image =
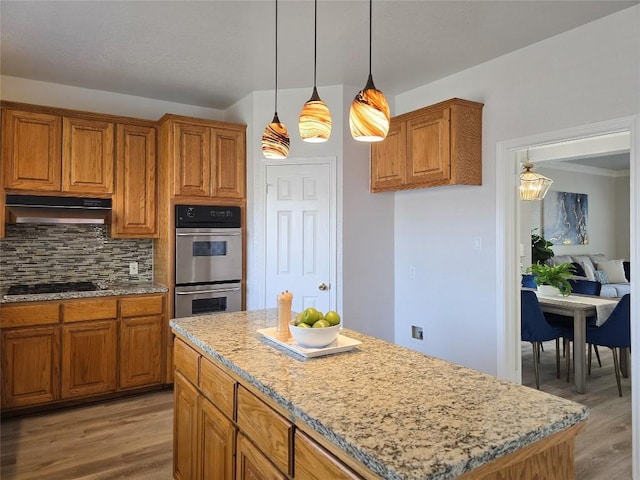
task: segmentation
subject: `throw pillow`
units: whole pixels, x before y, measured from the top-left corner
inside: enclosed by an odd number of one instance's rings
[[[595,281],[595,274],[594,276],[595,269],[590,267],[589,264],[582,262],[576,262],[580,264],[584,271],[584,277],[586,277],[586,279],[591,281]]]
[[[627,281],[631,282],[630,267],[630,261],[627,261],[623,262],[623,268],[625,272],[625,276],[627,280]]]
[[[593,264],[596,265],[599,263],[605,262],[609,260],[604,254],[588,254],[589,258],[591,259]]]
[[[602,262],[598,264],[598,268],[606,273],[610,283],[628,283],[625,274],[623,266],[623,260],[611,260],[606,262]]]
[[[586,277],[586,273],[584,269],[580,263],[578,262],[572,262],[573,268],[574,266],[574,272],[572,273],[576,276],[581,277]]]
[[[595,280],[601,283],[602,284],[606,284],[610,283],[606,274],[607,273],[602,270],[595,270],[594,273]]]
[[[588,255],[574,255],[573,257],[572,255],[573,261],[578,262],[589,267],[592,271],[596,271],[596,268]],[[586,267],[585,270],[586,272]]]
[[[572,260],[571,256],[567,255],[558,255],[551,258],[553,266],[554,265],[558,265],[564,263],[571,263],[575,260]]]

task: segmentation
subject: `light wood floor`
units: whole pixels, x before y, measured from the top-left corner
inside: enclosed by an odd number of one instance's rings
[[[81,407],[77,407],[41,414],[3,420],[1,424],[1,462],[0,479],[5,480],[119,480],[170,480],[172,476],[172,437],[173,403],[172,390],[157,392]]]
[[[172,391],[168,390],[94,405],[5,420],[1,423],[1,464],[0,477],[4,480],[118,480],[170,480],[172,476]],[[547,342],[541,356],[541,390],[585,404],[591,411],[586,431],[578,437],[576,448],[576,478],[580,480],[631,480],[631,402],[630,379],[623,379],[623,398],[618,397],[610,350],[601,348],[602,369],[594,363],[592,375],[587,378],[587,394],[576,394],[572,383],[556,379],[554,342]],[[523,383],[535,388],[531,346],[523,342]]]
[[[632,463],[631,388],[629,378],[622,378],[622,399],[618,396],[611,349],[599,347],[603,367],[599,367],[594,354],[591,376],[587,375],[587,393],[581,394],[575,392],[572,374],[570,383],[566,383],[565,359],[561,357],[561,379],[556,379],[555,348],[555,340],[544,344],[545,351],[541,353],[540,372],[540,390],[581,403],[589,408],[590,414],[586,430],[577,437],[575,453],[576,457],[576,480],[630,480],[632,476]],[[532,347],[530,343],[522,343],[522,353],[523,384],[535,388]]]

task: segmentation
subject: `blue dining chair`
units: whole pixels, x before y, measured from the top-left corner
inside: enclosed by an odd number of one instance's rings
[[[561,331],[555,328],[548,323],[540,306],[535,292],[531,291],[521,291],[521,337],[522,341],[531,342],[533,347],[534,369],[536,384],[536,388],[539,389],[539,373],[540,351],[541,343],[547,341],[556,339],[556,358],[557,378],[560,378],[560,360],[559,339],[562,335]]]
[[[619,396],[622,397],[621,381],[620,376],[620,367],[618,359],[619,348],[630,348],[631,344],[630,337],[630,294],[626,294],[621,299],[607,319],[601,326],[588,328],[586,334],[586,341],[591,344],[605,346],[612,349],[614,360],[614,366]]]

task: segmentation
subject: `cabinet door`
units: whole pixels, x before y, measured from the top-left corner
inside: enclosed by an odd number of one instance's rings
[[[407,120],[407,185],[419,185],[432,186],[449,184],[451,176],[450,153],[450,108],[445,108],[418,115]]]
[[[174,194],[179,196],[204,197],[210,196],[211,190],[210,180],[211,156],[210,144],[211,140],[211,131],[209,127],[176,122],[173,130],[174,160]]]
[[[153,237],[157,233],[156,224],[156,188],[157,183],[156,166],[156,137],[155,128],[149,127],[118,124],[117,128],[116,183],[116,191],[114,197],[114,236],[131,237]]]
[[[114,124],[109,122],[81,119],[77,119],[65,117],[63,123],[62,190],[66,192],[96,194],[113,192],[114,146]]]
[[[392,119],[390,125],[388,134],[384,141],[375,143],[371,146],[370,177],[370,188],[372,192],[378,192],[390,190],[396,190],[402,187],[406,181],[406,133],[405,122]]]
[[[233,198],[244,198],[245,192],[245,136],[244,132],[232,130],[220,129],[213,130],[212,155],[212,196],[216,197]]]
[[[60,116],[12,110],[4,110],[2,120],[2,155],[4,166],[4,187],[18,189],[48,191],[61,191],[61,142],[62,120]]]
[[[62,326],[62,398],[72,398],[116,391],[116,379],[117,325],[116,320],[89,322],[66,325]]]
[[[294,455],[295,461],[295,476],[296,480],[323,480],[327,479],[338,480],[357,480],[361,478],[344,465],[336,458],[308,437],[300,432],[296,432],[295,439],[295,451]]]
[[[234,480],[234,462],[235,428],[231,422],[210,402],[200,395],[200,452],[202,456],[199,462],[199,472],[197,478],[201,479]]]
[[[157,384],[161,383],[162,365],[162,316],[144,316],[143,317],[123,318],[120,323],[119,378],[119,388],[123,389]]]
[[[191,480],[196,479],[198,451],[198,392],[195,387],[182,376],[179,372],[175,372],[174,383],[174,421],[173,454],[173,479],[178,480]]]
[[[236,453],[236,480],[286,480],[287,477],[283,474],[245,437],[242,434],[238,433]]]
[[[2,372],[2,385],[1,408],[18,407],[45,403],[60,399],[60,327],[48,327],[11,330],[2,332],[1,338]]]

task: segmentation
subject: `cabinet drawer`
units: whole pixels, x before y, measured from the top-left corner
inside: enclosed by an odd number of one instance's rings
[[[237,423],[240,430],[244,432],[281,471],[292,474],[289,463],[293,429],[290,423],[243,387],[239,385],[237,403]]]
[[[152,296],[150,297],[136,297],[122,298],[120,301],[120,312],[122,317],[139,316],[148,315],[161,314],[163,310],[162,296]]]
[[[59,303],[54,302],[50,303],[11,305],[3,305],[0,309],[0,328],[6,328],[24,326],[32,326],[39,325],[54,324],[59,322]]]
[[[200,354],[186,345],[183,341],[176,339],[174,345],[174,361],[175,369],[179,371],[189,380],[195,385],[198,385],[199,375],[198,376]]]
[[[358,480],[362,478],[354,473],[337,459],[314,441],[305,435],[297,431],[295,435],[295,478],[302,480],[322,480],[326,479],[341,480]]]
[[[202,358],[200,364],[200,391],[229,418],[234,420],[234,403],[236,382],[229,376],[207,359]]]
[[[111,319],[117,317],[117,298],[112,298],[91,299],[83,300],[75,300],[62,303],[62,316],[63,322],[76,322],[90,320]]]

